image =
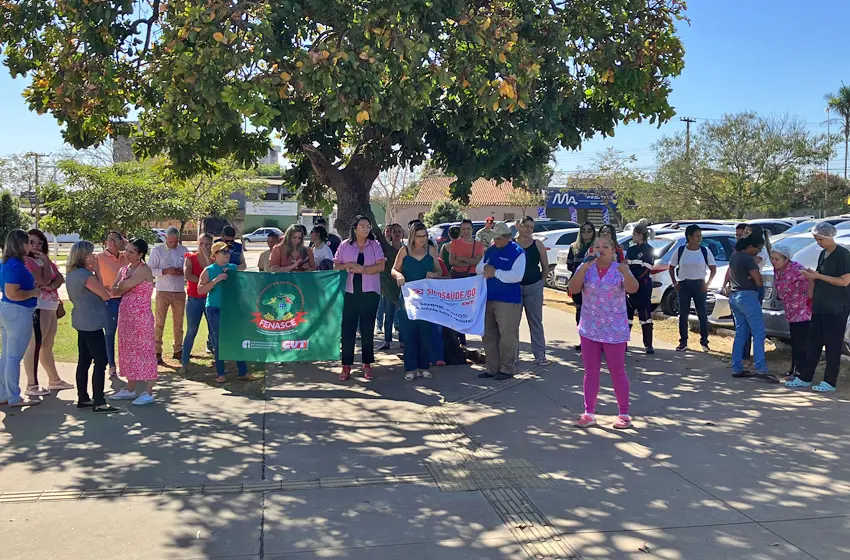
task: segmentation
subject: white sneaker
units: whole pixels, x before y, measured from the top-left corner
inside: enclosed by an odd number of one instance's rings
[[[136,398],[137,394],[126,389],[123,389],[118,392],[113,394],[108,397],[109,400],[132,400]]]
[[[153,396],[145,392],[143,392],[139,397],[132,401],[132,404],[138,406],[151,404],[155,402],[155,400]]]
[[[43,387],[37,386],[33,386],[26,389],[25,394],[28,396],[35,396],[33,397],[41,396],[45,396],[50,394],[49,390]]]
[[[420,370],[419,375],[424,378],[427,379],[431,379],[432,375],[430,371],[428,370]]]

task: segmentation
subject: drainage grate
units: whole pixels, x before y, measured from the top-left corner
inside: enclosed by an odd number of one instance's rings
[[[528,459],[484,459],[468,460],[457,463],[447,463],[439,462],[427,463],[426,466],[441,490],[445,492],[471,491],[476,490],[512,488],[550,488],[555,487],[555,483],[535,465]]]
[[[495,489],[493,490],[481,490],[485,497],[511,532],[518,543],[522,546],[528,557],[537,560],[577,560],[581,557],[558,532],[541,511],[537,508],[523,491],[518,489]]]
[[[430,472],[366,477],[346,477],[238,483],[234,484],[230,483],[180,486],[173,485],[155,486],[124,486],[75,490],[40,491],[30,492],[10,492],[0,494],[0,503],[24,503],[89,499],[110,499],[143,496],[192,496],[253,493],[275,491],[290,491],[310,489],[326,489],[371,486],[409,484],[433,484],[434,480]]]

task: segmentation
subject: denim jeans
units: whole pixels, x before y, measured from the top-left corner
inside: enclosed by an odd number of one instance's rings
[[[382,298],[383,312],[383,321],[379,323],[383,328],[385,342],[392,342],[393,325],[398,330],[399,319],[398,316],[398,306],[394,304],[387,298]]]
[[[112,298],[107,301],[107,322],[105,330],[106,342],[106,349],[108,365],[111,369],[116,366],[115,351],[115,340],[117,329],[119,309],[121,300],[119,296],[118,298]]]
[[[208,327],[211,334],[214,347],[215,365],[217,374],[220,376],[225,376],[225,366],[223,361],[219,359],[219,345],[220,323],[220,309],[215,307],[206,307],[206,315]],[[247,375],[247,363],[243,361],[236,361],[239,378]]]
[[[442,339],[443,330],[443,326],[431,323],[431,341],[430,345],[431,349],[430,356],[430,362],[435,365],[439,361],[445,361],[444,354],[443,337]]]
[[[33,333],[33,308],[8,302],[0,302],[0,341],[2,345],[0,352],[0,396],[0,401],[7,401],[12,404],[22,400],[19,387],[21,362]]]
[[[767,372],[764,347],[765,339],[765,330],[761,306],[758,296],[758,292],[754,290],[740,290],[732,293],[729,299],[735,322],[735,336],[732,355],[732,370],[736,373],[743,371],[743,361],[744,347],[751,334],[753,342],[752,346],[754,361],[754,366],[757,372],[762,373]]]
[[[403,352],[404,368],[406,372],[415,371],[419,369],[426,370],[430,367],[431,355],[432,324],[425,321],[409,319],[404,309],[400,306],[401,326],[402,338],[405,344]],[[403,306],[402,299],[399,304]]]
[[[186,310],[186,335],[183,343],[182,364],[186,368],[190,362],[191,353],[205,309],[206,298],[201,298],[187,297]]]
[[[680,280],[678,295],[680,311],[679,322],[680,344],[686,346],[688,339],[690,307],[691,298],[693,299],[696,312],[699,320],[700,336],[700,341],[702,345],[708,345],[708,325],[706,303],[707,293],[702,290],[705,284],[705,280]]]

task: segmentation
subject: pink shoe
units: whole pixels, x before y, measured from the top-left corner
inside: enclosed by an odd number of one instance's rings
[[[619,415],[616,421],[614,422],[613,427],[615,429],[629,429],[632,425],[630,417],[627,415]]]
[[[340,374],[338,378],[341,381],[346,381],[349,379],[351,371],[351,366],[345,365],[344,365]]]
[[[364,364],[363,367],[364,379],[369,380],[375,379],[374,378],[374,377],[371,364]]]
[[[597,423],[594,415],[586,413],[581,415],[579,419],[576,421],[575,425],[582,428],[587,428],[596,425]]]

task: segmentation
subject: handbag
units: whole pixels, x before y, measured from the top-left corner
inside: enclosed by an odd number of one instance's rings
[[[56,312],[58,320],[62,318],[66,315],[66,311],[62,302],[60,301],[59,303]]]

